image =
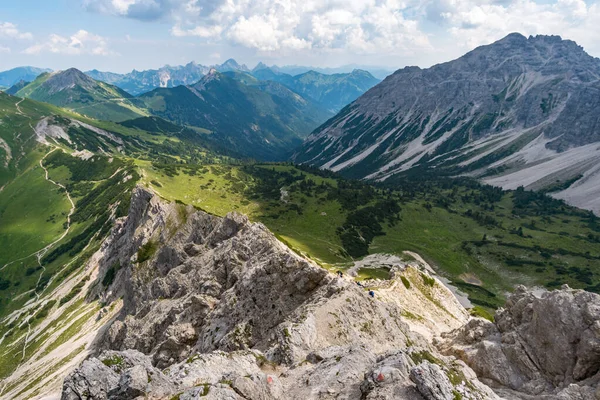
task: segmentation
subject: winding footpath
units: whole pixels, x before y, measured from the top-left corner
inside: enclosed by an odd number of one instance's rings
[[[71,225],[71,217],[75,210],[75,204],[65,186],[62,184],[50,179],[48,169],[43,165],[43,161],[51,154],[60,148],[56,147],[48,152],[39,162],[40,167],[45,171],[45,179],[55,185],[63,189],[68,199],[71,204],[71,208],[67,217],[67,227],[62,235],[58,239],[44,247],[44,248],[32,254],[36,256],[38,264],[42,270],[39,275],[34,293],[37,301],[39,301],[40,295],[42,293],[38,293],[38,287],[43,275],[46,270],[41,261],[42,257],[57,243],[59,242],[69,233]],[[27,320],[28,327],[28,331],[25,338],[21,361],[24,361],[27,347],[31,330],[30,319]]]
[[[71,226],[71,217],[75,211],[75,204],[70,194],[64,185],[53,180],[49,178],[49,173],[47,169],[43,164],[43,161],[53,152],[59,149],[59,147],[55,147],[42,158],[39,162],[40,167],[44,170],[45,175],[45,179],[51,183],[63,189],[71,206],[70,210],[67,216],[67,228],[60,237],[43,248],[33,253],[16,260],[10,262],[4,265],[0,268],[0,272],[8,266],[16,262],[24,260],[34,256],[37,257],[39,263],[41,264],[41,259],[54,245],[60,241],[69,233]]]
[[[23,113],[19,106],[25,99],[26,98],[22,98],[21,100],[15,103],[16,111],[17,109],[17,114],[18,114],[29,119],[31,119],[32,118]]]
[[[49,155],[55,151],[61,149],[57,146],[55,146],[54,149],[49,152],[41,159],[39,163],[40,167],[44,170],[45,174],[45,179],[55,185],[64,190],[67,198],[71,205],[71,208],[67,216],[67,225],[66,229],[62,235],[56,240],[37,252],[38,259],[45,255],[50,248],[60,241],[69,233],[71,226],[71,217],[75,211],[75,204],[70,194],[67,189],[64,185],[53,180],[49,178],[49,173],[47,169],[43,164],[43,162]]]
[[[55,240],[41,249],[20,259],[8,263],[0,268],[1,271],[13,263],[35,256],[41,269],[34,291],[35,299],[34,304],[40,300],[40,296],[43,291],[38,294],[38,286],[46,269],[41,261],[44,255],[54,246],[68,235],[71,227],[71,217],[75,211],[75,204],[67,188],[62,184],[53,180],[49,176],[49,171],[44,165],[44,160],[55,151],[61,148],[49,143],[47,144],[54,147],[39,160],[39,165],[44,171],[45,180],[49,182],[63,190],[71,206],[67,218],[67,225],[65,230],[60,237]],[[29,343],[29,339],[31,331],[30,317],[27,321],[28,329],[24,341],[21,360],[19,366],[25,361],[27,347]],[[17,114],[32,119],[23,113],[19,106],[25,99],[22,99],[15,103]],[[6,386],[6,382],[0,390],[0,396],[4,391]],[[30,128],[34,131],[33,138],[36,135],[33,126],[29,123]]]

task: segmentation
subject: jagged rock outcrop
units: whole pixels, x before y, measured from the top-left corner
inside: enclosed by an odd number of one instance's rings
[[[599,399],[600,395],[598,384],[600,380],[600,295],[580,290],[575,290],[564,287],[559,291],[546,292],[538,295],[520,286],[508,300],[505,307],[497,312],[493,323],[475,318],[463,327],[445,335],[439,347],[445,352],[458,357],[468,364],[485,383],[501,388],[508,398],[585,399]]]
[[[234,214],[219,218],[183,205],[165,202],[145,189],[139,187],[133,192],[129,217],[118,221],[111,235],[94,259],[99,265],[98,281],[112,268],[116,270],[114,280],[108,289],[98,285],[92,296],[100,295],[108,303],[123,296],[123,312],[102,337],[99,351],[64,380],[63,399],[116,399],[137,397],[190,399],[201,397],[217,399],[323,399],[346,398],[380,399],[392,394],[411,399],[431,398],[430,393],[452,399],[467,384],[473,389],[463,395],[464,399],[492,399],[497,397],[479,381],[466,365],[439,354],[422,335],[412,332],[397,303],[386,300],[386,296],[372,298],[352,280],[338,277],[296,254],[276,239],[263,225],[250,223],[246,217]],[[435,374],[415,383],[410,374],[415,369],[431,370],[424,360],[435,364]],[[443,379],[451,383],[442,387],[436,384]]]

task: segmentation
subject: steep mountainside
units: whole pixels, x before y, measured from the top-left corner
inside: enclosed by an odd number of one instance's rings
[[[82,331],[80,324],[90,321],[71,317],[79,314],[88,316],[97,310],[97,305],[69,302],[86,284],[73,285],[73,278],[80,273],[84,262],[96,251],[111,229],[115,219],[127,212],[132,189],[141,177],[137,165],[166,162],[219,162],[226,159],[205,148],[195,132],[179,127],[157,118],[128,121],[126,125],[89,119],[48,104],[0,93],[0,247],[6,250],[0,252],[0,372],[0,398],[12,398],[16,396],[2,397],[9,388],[4,380],[18,367],[27,363],[33,355],[42,356]],[[52,356],[58,361],[68,354],[77,354],[81,351],[63,353],[59,351]],[[67,345],[79,347],[74,340]],[[102,323],[98,320],[90,324]]]
[[[404,312],[394,298],[401,296],[409,297],[439,323],[440,332],[460,327],[469,317],[448,290],[416,264],[398,266],[395,282],[372,282],[381,297],[373,298],[350,279],[338,277],[296,254],[279,241],[262,224],[252,224],[244,216],[233,213],[222,219],[177,203],[166,203],[150,192],[138,187],[133,193],[128,217],[118,221],[110,236],[84,270],[91,276],[86,303],[97,297],[105,305],[102,320],[108,315],[117,316],[105,324],[94,340],[88,338],[85,353],[98,355],[99,359],[91,358],[64,381],[62,399],[95,398],[133,398],[146,395],[152,398],[204,396],[215,399],[229,398],[236,399],[333,398],[335,394],[343,398],[384,398],[394,393],[416,399],[427,398],[427,390],[436,390],[451,399],[454,391],[464,392],[467,399],[496,399],[495,394],[477,380],[469,368],[437,353],[424,337],[412,331],[409,323],[420,326],[419,317]],[[29,391],[19,376],[39,375],[47,394],[61,382],[55,376],[32,370],[33,364],[22,366],[9,382],[8,396]],[[412,289],[398,284],[402,275]],[[455,373],[463,379],[451,379]]]
[[[518,34],[511,34],[498,42],[477,48],[459,59],[423,70],[417,67],[407,67],[391,75],[314,132],[294,157],[295,161],[340,171],[348,176],[384,180],[398,174],[421,174],[427,171],[440,175],[468,174],[508,189],[522,185],[530,189],[543,189],[576,205],[600,212],[600,154],[597,150],[600,139],[600,116],[597,112],[600,102],[600,60],[587,55],[576,43],[553,36],[524,37]]]
[[[41,68],[31,67],[25,66],[27,67],[19,67],[6,71],[0,72],[0,86],[9,87],[13,86],[20,81],[33,81],[36,77],[45,72],[49,72],[52,70]]]
[[[214,69],[201,80],[192,86],[181,86],[169,89],[158,89],[140,96],[152,113],[179,124],[202,128],[212,134],[207,138],[233,150],[244,156],[265,160],[282,160],[289,156],[295,147],[301,144],[302,138],[331,115],[280,84],[270,82],[263,83],[244,73],[219,73]]]
[[[312,70],[295,76],[275,71],[267,67],[259,68],[258,67],[251,72],[257,78],[263,80],[268,80],[282,83],[294,91],[321,104],[329,110],[337,112],[360,96],[373,86],[380,82],[380,80],[372,76],[369,72],[361,70],[355,70],[350,73],[346,73],[326,75]]]
[[[100,81],[96,81],[75,68],[53,73],[43,73],[32,82],[18,90],[15,95],[53,104],[60,107],[67,108],[80,114],[100,119],[116,121],[121,121],[146,115],[145,111],[139,107],[140,103],[129,94],[115,86]]]

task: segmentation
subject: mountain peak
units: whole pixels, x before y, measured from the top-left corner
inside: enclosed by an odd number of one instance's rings
[[[72,79],[92,79],[86,75],[81,71],[76,68],[71,68],[64,70],[55,72],[53,75],[54,76],[68,77]]]
[[[53,73],[44,84],[52,94],[68,88],[72,88],[76,86],[80,86],[86,88],[97,86],[97,82],[96,81],[79,70],[75,68],[70,68],[66,70]]]
[[[214,81],[219,80],[222,75],[216,68],[212,67],[211,67],[209,71],[196,83],[190,86],[188,87],[190,87],[196,91],[203,91],[210,82]]]
[[[518,32],[512,32],[503,38],[498,41],[498,42],[513,41],[526,41],[527,39],[525,36]]]
[[[252,72],[253,72],[264,69],[269,69],[269,67],[265,64],[263,62],[260,62],[253,68]]]
[[[225,72],[235,70],[233,71],[238,70],[246,72],[250,71],[246,65],[244,64],[240,65],[235,59],[231,58],[227,60],[222,64],[214,67],[221,72]]]
[[[240,66],[238,62],[235,59],[231,58],[227,60],[221,65],[225,65],[238,67]]]

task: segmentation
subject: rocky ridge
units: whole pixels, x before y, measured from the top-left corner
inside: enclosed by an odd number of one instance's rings
[[[233,213],[220,218],[181,204],[166,202],[140,186],[133,192],[129,216],[118,221],[110,236],[88,264],[97,272],[96,283],[90,284],[89,299],[99,298],[107,308],[114,302],[123,303],[120,313],[107,323],[89,350],[93,354],[63,380],[62,399],[194,399],[202,397],[209,399],[495,399],[500,398],[587,399],[597,397],[600,338],[600,297],[592,293],[564,288],[559,291],[535,293],[519,288],[492,322],[469,317],[452,294],[417,261],[394,269],[389,280],[366,282],[376,290],[374,299],[351,279],[337,276],[296,254],[279,241],[262,225],[249,222],[246,217]]]
[[[261,224],[250,223],[245,216],[234,214],[219,218],[180,204],[166,203],[145,189],[139,188],[133,193],[129,217],[119,221],[96,257],[99,279],[112,269],[115,276],[108,289],[96,284],[89,297],[100,296],[106,304],[123,297],[123,310],[98,341],[95,357],[87,360],[64,380],[62,399],[151,398],[196,398],[200,396],[217,399],[352,398],[379,399],[399,395],[407,398],[453,399],[457,392],[464,398],[480,399],[497,398],[491,390],[479,382],[472,371],[461,361],[439,354],[424,337],[410,329],[411,321],[421,318],[404,312],[398,304],[385,300],[386,296],[372,298],[352,280],[338,277],[296,254],[280,242]],[[447,290],[437,281],[433,286],[445,296]],[[420,282],[425,271],[412,272]],[[465,314],[448,316],[466,322]]]

